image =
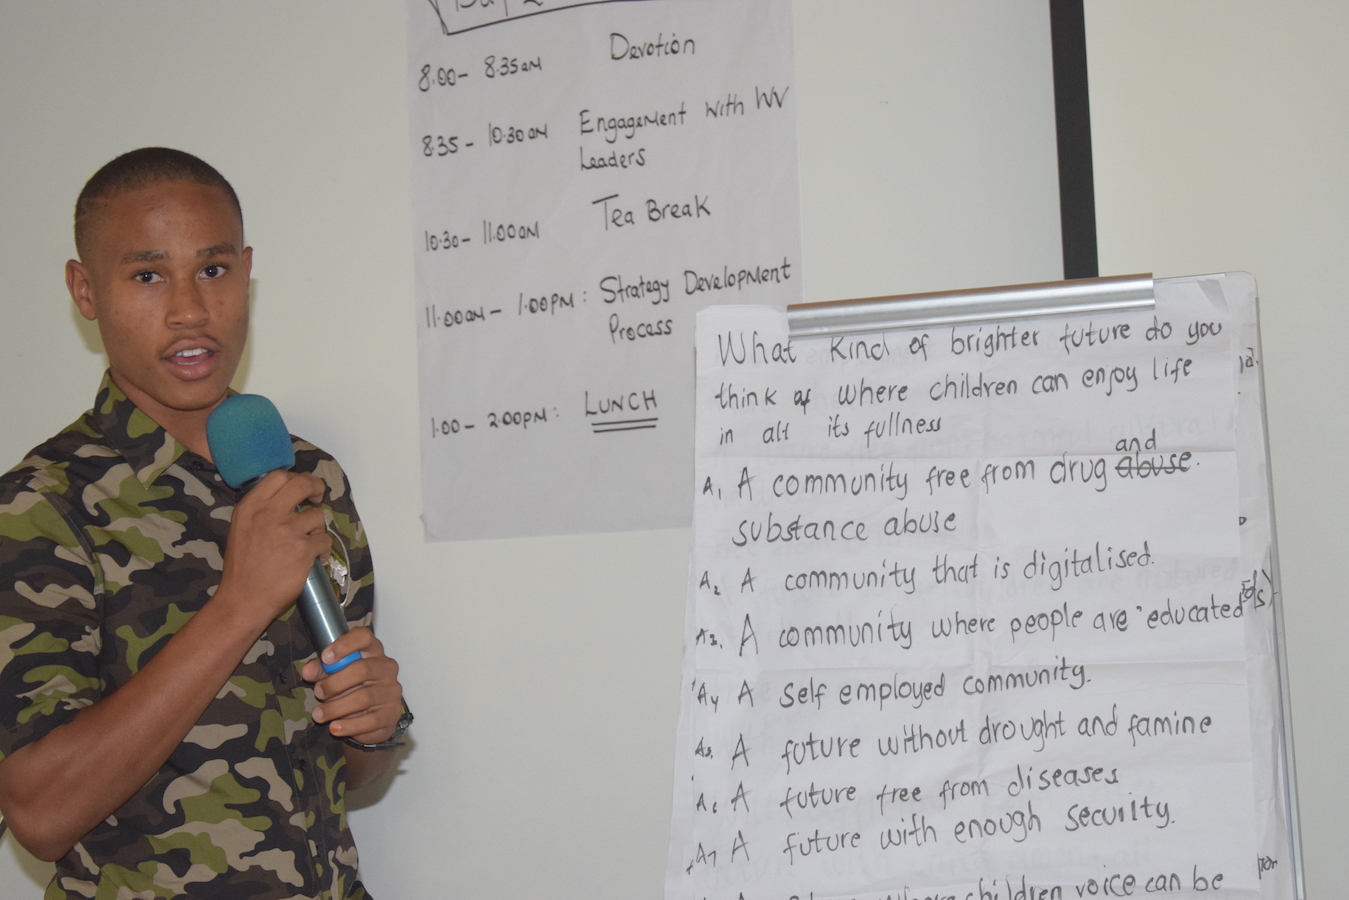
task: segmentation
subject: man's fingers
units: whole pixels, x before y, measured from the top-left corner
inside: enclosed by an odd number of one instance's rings
[[[326,533],[326,522],[322,508],[312,507],[295,513],[297,523],[301,529],[302,533],[311,535],[321,533]]]
[[[313,710],[314,721],[328,723],[331,733],[339,737],[352,737],[363,743],[375,743],[385,739],[394,729],[401,714],[402,687],[397,678],[399,667],[397,661],[385,655],[382,644],[367,627],[357,626],[323,650],[321,658],[326,661],[336,660],[354,652],[360,652],[362,657],[335,673],[325,676],[316,659],[307,663],[303,671],[305,679],[318,678],[313,691],[321,703]]]
[[[368,684],[348,691],[337,697],[322,703],[312,711],[316,722],[333,722],[370,714],[376,714],[385,725],[394,726],[401,714],[401,690],[393,684]]]
[[[277,469],[262,476],[248,493],[250,497],[256,496],[262,499],[270,498],[283,488],[293,474],[285,470]]]
[[[315,693],[320,700],[327,701],[361,686],[382,684],[389,685],[397,684],[398,664],[387,657],[363,657],[354,661],[339,671],[322,678],[315,686]]]
[[[347,633],[340,636],[321,653],[321,661],[330,664],[355,652],[360,652],[361,658],[333,675],[327,675],[320,665],[320,660],[312,660],[306,663],[302,673],[307,681],[315,683],[321,680],[325,683],[322,690],[315,689],[319,698],[332,697],[352,687],[384,678],[395,682],[398,670],[398,663],[385,655],[382,644],[373,634],[367,626],[355,626]]]
[[[382,644],[366,626],[357,626],[335,640],[322,654],[323,661],[330,664],[354,652],[361,652],[366,658],[385,657]]]
[[[294,473],[286,473],[290,478],[285,485],[281,486],[274,496],[278,502],[283,502],[290,507],[295,507],[306,501],[316,503],[322,499],[326,486],[322,480],[313,475]]]
[[[329,726],[330,733],[337,737],[349,737],[361,743],[378,743],[390,739],[396,727],[397,721],[385,722],[379,714],[367,714],[332,722]]]
[[[322,499],[326,486],[323,480],[313,475],[277,469],[264,475],[249,492],[248,496],[264,501],[275,499],[279,502],[285,501],[290,507],[298,506],[303,501],[317,502]]]
[[[325,673],[320,664],[317,660],[312,659],[305,663],[301,671],[301,676],[306,682],[315,683],[324,677]]]

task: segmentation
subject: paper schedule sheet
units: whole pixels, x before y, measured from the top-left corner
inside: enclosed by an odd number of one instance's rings
[[[428,539],[454,540],[681,526],[688,524],[693,314],[704,305],[727,302],[790,303],[800,300],[801,275],[790,4],[770,1],[661,0],[592,3],[408,1],[410,145],[420,384],[424,517]]]
[[[1156,313],[1039,320],[789,341],[782,309],[723,306],[698,318],[694,529],[667,898],[1007,899],[1102,896],[1261,896],[1246,623],[1258,613],[1243,570],[1238,493],[1236,332],[1220,292],[1182,281],[1159,284]]]

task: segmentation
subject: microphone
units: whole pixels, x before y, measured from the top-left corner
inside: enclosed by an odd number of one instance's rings
[[[295,456],[289,433],[276,407],[264,396],[249,394],[238,394],[223,401],[209,416],[206,427],[208,445],[217,469],[225,482],[234,488],[247,490],[264,475],[276,469],[290,469],[295,463]],[[321,559],[316,558],[296,604],[319,652],[349,630],[349,626],[335,595]],[[333,674],[361,657],[357,650],[332,664],[320,663],[325,672]]]

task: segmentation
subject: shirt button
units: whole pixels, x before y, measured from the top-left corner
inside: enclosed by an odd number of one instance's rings
[[[300,757],[296,762],[296,767],[299,771],[303,772],[307,767],[306,760]]]

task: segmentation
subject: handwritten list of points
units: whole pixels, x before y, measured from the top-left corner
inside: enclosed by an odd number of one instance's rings
[[[694,312],[710,303],[794,303],[800,299],[799,224],[790,6],[770,0],[570,3],[551,0],[409,0],[409,96],[425,527],[430,539],[467,539],[678,526],[689,520]]]
[[[667,898],[1011,899],[1146,895],[1258,897],[1256,798],[1246,623],[1268,624],[1269,611],[1245,583],[1238,494],[1236,330],[1226,305],[1192,281],[1159,284],[1157,312],[790,341],[783,311],[753,307],[711,309],[699,314],[694,543]]]

